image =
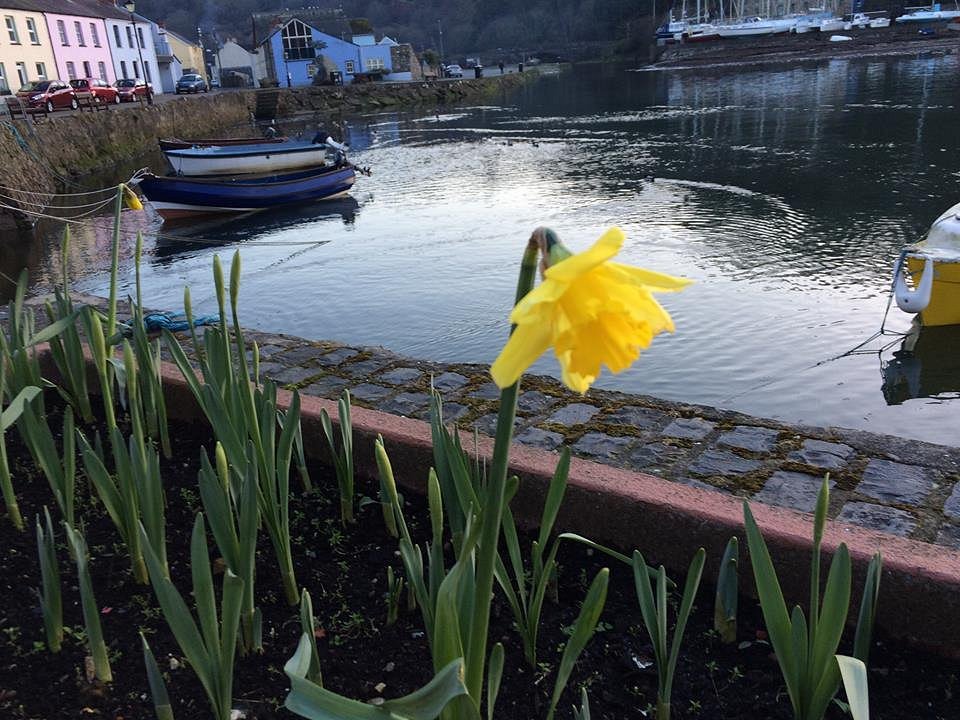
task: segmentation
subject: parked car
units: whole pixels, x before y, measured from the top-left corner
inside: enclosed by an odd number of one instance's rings
[[[70,86],[77,92],[90,92],[94,97],[94,101],[98,103],[107,103],[120,104],[120,95],[116,88],[112,87],[109,83],[101,79],[91,78],[82,78],[69,81]]]
[[[115,84],[118,93],[121,101],[126,102],[135,100],[135,96],[147,96],[148,90],[148,84],[135,80],[126,78],[124,79],[118,79]],[[152,94],[152,85],[150,89]]]
[[[58,80],[44,80],[42,81],[35,81],[17,91],[17,96],[30,107],[45,107],[48,112],[52,112],[57,108],[70,108],[75,109],[79,106],[74,90],[67,84]]]
[[[445,67],[445,76],[453,78],[463,78],[463,72],[462,67],[458,64],[450,64]]]
[[[175,94],[190,93],[208,92],[209,86],[201,75],[197,74],[185,74],[176,83],[175,90]]]

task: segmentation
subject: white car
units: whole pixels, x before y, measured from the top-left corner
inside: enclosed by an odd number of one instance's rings
[[[463,71],[460,65],[456,64],[446,65],[445,72],[446,77],[463,78]]]

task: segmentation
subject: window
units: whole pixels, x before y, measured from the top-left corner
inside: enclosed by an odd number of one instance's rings
[[[144,68],[145,78],[148,82],[152,82],[152,78],[148,61],[144,61],[143,64]]]
[[[121,74],[122,78],[121,79],[129,77],[128,76],[126,63],[125,61],[121,61],[120,63],[121,67]]]
[[[19,44],[19,38],[15,23],[15,20],[13,16],[5,16],[5,22],[11,44]]]
[[[68,78],[72,80],[76,79],[76,75],[75,64],[71,61],[66,62],[66,67]]]
[[[45,66],[45,63],[41,62],[36,62],[36,69],[39,80],[46,80],[47,78]]]
[[[143,29],[138,27],[136,31],[137,32],[139,47],[142,48],[146,48],[144,40]]]
[[[35,20],[31,16],[26,19],[26,24],[31,45],[40,45],[39,34],[38,36]]]
[[[385,64],[383,59],[378,57],[367,58],[366,65],[368,71],[376,71],[385,69]]]
[[[122,47],[122,43],[119,25],[113,25],[113,29],[115,37],[115,43],[118,48]]]
[[[297,60],[312,59],[316,57],[316,51],[311,28],[300,20],[294,19],[282,28],[282,40],[285,60]]]
[[[85,46],[85,42],[81,24],[79,21],[75,21],[74,24],[77,41],[79,46],[83,47]]]
[[[9,91],[9,87],[6,78],[4,63],[0,62],[0,91]]]
[[[129,47],[134,47],[133,37],[131,28],[128,25],[126,28],[126,33]]]
[[[67,35],[65,24],[62,20],[57,20],[57,25],[58,33],[60,37],[60,41],[62,46],[69,46],[69,39]]]
[[[98,64],[99,78],[104,81],[108,80],[107,79],[107,73],[105,63],[101,61]]]
[[[137,61],[132,61],[132,64],[135,78],[140,80],[140,70]]]
[[[22,87],[26,87],[28,83],[28,78],[26,68],[26,64],[23,62],[17,62],[16,64],[17,72],[21,88]]]
[[[101,47],[98,31],[97,27],[95,23],[90,23],[89,27],[90,27],[91,36],[93,43],[95,47]]]
[[[87,78],[93,77],[91,66],[90,62],[84,61],[83,63],[84,77]]]
[[[344,64],[346,73],[351,74],[355,73],[355,64],[353,60],[346,60]]]

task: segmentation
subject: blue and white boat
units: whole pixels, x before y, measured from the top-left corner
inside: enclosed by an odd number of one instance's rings
[[[197,176],[288,171],[317,166],[323,164],[331,147],[329,137],[326,142],[314,137],[314,141],[292,140],[241,145],[206,146],[164,150],[164,154],[175,173],[184,176]]]
[[[348,161],[294,172],[196,178],[177,176],[159,176],[148,173],[133,180],[157,212],[165,219],[181,218],[204,214],[249,212],[299,203],[335,198],[347,194],[355,182],[356,170]]]

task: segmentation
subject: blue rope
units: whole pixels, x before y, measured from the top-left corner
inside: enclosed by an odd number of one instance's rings
[[[186,330],[190,328],[190,324],[186,319],[185,313],[175,313],[168,312],[164,313],[152,313],[144,316],[144,325],[147,333],[158,332],[164,328],[172,332],[178,332]],[[219,315],[215,314],[196,317],[193,318],[193,326],[213,325],[219,322]]]

